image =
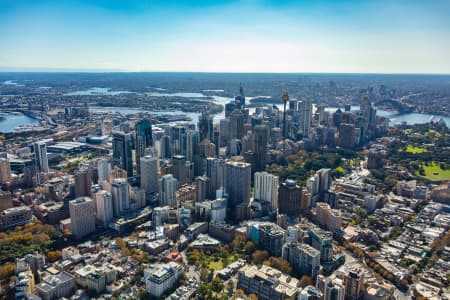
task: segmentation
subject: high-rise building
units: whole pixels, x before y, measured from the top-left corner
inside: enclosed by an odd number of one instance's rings
[[[12,197],[11,192],[7,191],[4,191],[0,189],[0,212],[13,207]]]
[[[160,203],[161,206],[166,206],[175,207],[177,206],[176,191],[178,184],[178,180],[171,174],[167,174],[162,177],[159,181]]]
[[[160,148],[160,155],[162,159],[166,159],[171,158],[172,154],[170,136],[166,135],[164,135],[161,137]]]
[[[329,204],[328,204],[324,202],[320,202],[316,204],[316,217],[319,224],[323,226],[327,226],[328,224],[328,220],[330,208]]]
[[[48,161],[47,152],[47,146],[45,142],[39,141],[33,144],[34,148],[34,152],[35,162],[37,167],[40,172],[48,173],[49,171]]]
[[[319,193],[323,194],[325,192],[329,190],[331,184],[330,173],[331,170],[330,169],[322,168],[315,173],[319,175]]]
[[[322,230],[319,228],[313,228],[308,231],[308,234],[312,241],[312,246],[316,249],[320,251],[320,255],[321,255],[320,259],[321,263],[331,262],[332,258],[333,250],[332,242],[333,238],[332,237],[332,233],[327,231]]]
[[[140,169],[141,167],[140,176],[140,186],[144,189],[147,194],[154,194],[158,192],[158,179],[159,161],[157,156],[146,155],[140,158]]]
[[[355,130],[355,126],[352,124],[345,123],[341,123],[339,129],[339,139],[338,143],[340,147],[347,148],[351,148],[355,147],[356,143]]]
[[[258,228],[258,240],[257,242],[258,246],[265,250],[267,250],[271,256],[280,257],[282,254],[282,249],[285,242],[285,233],[282,228],[275,224],[268,224],[264,225],[260,225]]]
[[[234,211],[238,205],[244,204],[248,205],[250,201],[251,183],[251,165],[247,163],[235,161],[228,161],[226,164],[226,191],[229,195],[228,202],[228,208],[230,211]],[[229,216],[235,216],[234,212],[229,214]]]
[[[189,161],[193,162],[198,152],[198,146],[201,140],[200,133],[196,131],[190,130],[187,132],[186,141],[186,160]]]
[[[88,197],[81,197],[76,199],[69,202],[69,209],[70,213],[72,234],[77,238],[81,238],[94,232],[95,230],[95,211],[94,204],[92,199]]]
[[[345,298],[345,289],[341,282],[338,278],[334,278],[336,279],[330,280],[326,283],[324,295],[324,300],[344,300]]]
[[[91,195],[92,177],[92,170],[88,167],[84,166],[86,167],[81,167],[80,169],[75,172],[75,194],[77,198],[80,197],[89,196]]]
[[[172,155],[186,155],[187,153],[187,135],[188,129],[186,125],[181,124],[177,124],[171,127],[171,129]]]
[[[201,115],[199,117],[198,126],[198,130],[200,134],[200,140],[209,139],[207,140],[213,141],[214,130],[213,125],[213,119],[211,115],[206,111],[202,111]]]
[[[113,206],[113,213],[114,217],[119,217],[126,211],[130,208],[130,201],[129,186],[127,180],[123,178],[114,179],[111,185],[111,190]]]
[[[97,163],[98,177],[98,184],[102,186],[104,181],[109,181],[109,177],[111,172],[111,164],[109,160],[110,159],[104,158],[100,158]]]
[[[278,176],[265,172],[256,172],[254,175],[254,199],[257,200],[270,203],[272,209],[278,209],[278,198],[279,180]]]
[[[264,171],[266,167],[267,159],[267,146],[269,135],[269,130],[267,126],[265,125],[256,125],[254,129],[254,136],[255,142],[254,140],[255,165],[255,171]]]
[[[245,107],[245,96],[242,84],[240,84],[239,95],[235,97],[235,103],[239,109],[244,109]]]
[[[208,193],[207,193],[210,179],[206,176],[199,176],[195,178],[196,188],[196,200],[197,202],[201,202],[207,199]]]
[[[357,268],[359,269],[351,269],[347,274],[346,273],[344,278],[345,292],[346,298],[352,300],[360,299],[361,298],[364,287],[364,271],[365,270]]]
[[[181,155],[174,155],[172,159],[172,171],[173,175],[178,181],[180,185],[182,185],[188,182],[188,177],[186,165],[186,161],[185,156]]]
[[[312,105],[311,101],[307,100],[305,100],[300,102],[300,128],[304,137],[310,137],[311,133],[312,113]]]
[[[334,231],[341,228],[342,226],[342,218],[341,211],[337,209],[330,209],[328,215],[328,221],[327,226],[328,230],[333,231]]]
[[[241,139],[244,135],[244,116],[241,111],[236,109],[231,113],[230,118],[230,138],[233,139]]]
[[[282,256],[285,260],[289,261],[291,265],[296,271],[309,276],[315,278],[317,274],[320,269],[320,252],[314,248],[307,244],[296,242],[298,241],[292,241],[294,242],[286,243],[283,247]]]
[[[123,169],[127,171],[127,176],[129,177],[133,176],[133,165],[132,156],[133,142],[131,134],[122,132],[114,132],[113,135],[112,147],[113,149],[113,165]]]
[[[135,126],[136,140],[136,157],[137,173],[140,174],[140,158],[145,155],[145,149],[151,146],[153,146],[152,127],[150,120],[146,119],[142,119],[137,122]]]
[[[109,192],[102,190],[101,190],[95,194],[96,206],[96,218],[99,224],[105,228],[107,228],[112,220],[113,218],[113,203],[111,194]]]
[[[282,183],[279,188],[278,203],[278,210],[280,214],[285,214],[293,216],[298,216],[301,212],[301,202],[302,192],[301,188],[297,185],[295,181],[289,179]]]
[[[219,158],[208,157],[206,160],[206,176],[210,179],[207,198],[214,199],[217,190],[225,187],[225,161]]]
[[[7,158],[0,158],[0,184],[4,184],[10,181],[11,179],[11,175],[10,166],[9,162]]]

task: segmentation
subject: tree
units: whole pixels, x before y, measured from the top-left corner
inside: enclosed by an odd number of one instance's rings
[[[55,251],[49,251],[47,254],[47,261],[52,262],[54,262],[58,260],[62,257],[62,252],[57,250]]]
[[[292,272],[292,268],[287,260],[284,259],[280,257],[271,257],[269,258],[270,266],[279,270],[284,273],[289,274],[293,273]]]
[[[219,277],[215,277],[212,281],[211,287],[212,285],[212,290],[217,293],[221,292],[222,291],[224,287],[224,283],[223,282]]]
[[[209,271],[207,268],[202,267],[200,270],[200,278],[203,282],[207,282],[209,277],[210,272]]]
[[[313,283],[311,277],[306,275],[303,275],[300,280],[300,285],[301,287],[305,287],[309,285],[312,285]]]
[[[250,300],[258,300],[258,298],[256,294],[253,293],[249,295],[248,298]]]
[[[245,248],[244,249],[246,254],[249,255],[253,253],[256,249],[256,245],[251,241],[247,241],[245,245]]]
[[[262,264],[264,260],[266,260],[269,256],[268,252],[264,250],[265,251],[257,250],[252,254],[252,262],[257,265],[258,265]]]
[[[14,274],[14,264],[11,263],[7,263],[0,266],[0,280],[2,280],[2,281],[10,277]]]

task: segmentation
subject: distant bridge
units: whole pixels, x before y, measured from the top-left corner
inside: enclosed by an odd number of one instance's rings
[[[376,107],[377,106],[390,106],[401,114],[410,113],[414,111],[416,107],[411,105],[406,104],[398,100],[390,99],[386,99],[375,102]]]

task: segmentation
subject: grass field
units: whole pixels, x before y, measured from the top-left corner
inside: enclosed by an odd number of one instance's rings
[[[435,181],[441,181],[450,180],[450,169],[446,170],[442,170],[439,165],[438,163],[434,162],[428,166],[424,165],[422,166],[425,172],[425,177],[430,180]]]
[[[412,146],[413,145],[407,145],[406,150],[406,152],[413,154],[418,154],[428,152],[428,150],[424,148]]]

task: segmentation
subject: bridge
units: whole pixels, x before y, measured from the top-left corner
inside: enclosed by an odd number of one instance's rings
[[[399,114],[403,114],[410,113],[415,111],[416,107],[402,102],[398,100],[390,99],[386,99],[378,101],[375,102],[375,106],[388,106],[396,110]]]

